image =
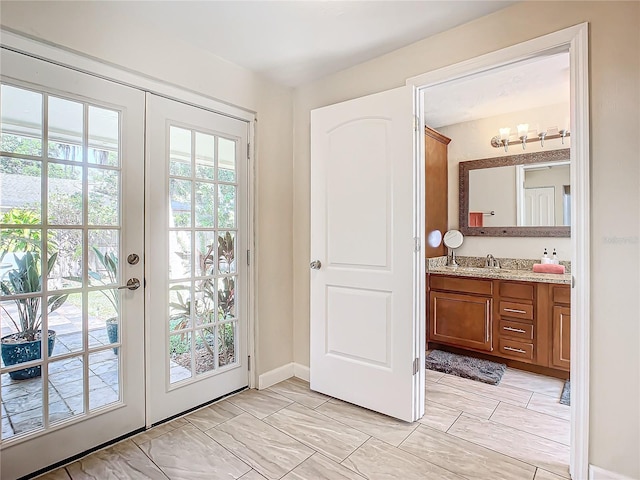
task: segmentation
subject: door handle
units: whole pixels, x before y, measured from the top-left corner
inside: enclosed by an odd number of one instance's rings
[[[141,284],[139,279],[135,278],[132,278],[127,281],[127,284],[119,287],[117,288],[120,290],[124,289],[135,290],[139,288]]]
[[[315,270],[319,270],[321,267],[321,263],[319,260],[315,260],[310,263],[310,268]]]

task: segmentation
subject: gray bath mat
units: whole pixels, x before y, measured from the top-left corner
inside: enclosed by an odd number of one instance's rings
[[[561,404],[569,406],[570,404],[570,380],[566,380],[564,384],[563,390],[561,395],[560,402]]]
[[[506,369],[506,365],[490,361],[451,353],[437,350],[432,350],[426,357],[426,368],[437,371],[494,385],[499,383]]]

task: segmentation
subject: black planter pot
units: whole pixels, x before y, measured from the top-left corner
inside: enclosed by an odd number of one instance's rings
[[[110,343],[118,343],[118,318],[117,317],[106,320],[106,329],[108,338]],[[118,355],[118,348],[113,348],[114,354]]]
[[[10,366],[35,360],[41,359],[41,340],[27,341],[20,343],[4,343],[5,339],[16,335],[16,333],[0,338],[1,348],[1,355],[5,366]],[[41,376],[41,366],[36,366],[14,371],[9,373],[11,379],[16,380],[23,380]],[[51,355],[55,344],[56,332],[49,329],[47,345],[49,357]]]

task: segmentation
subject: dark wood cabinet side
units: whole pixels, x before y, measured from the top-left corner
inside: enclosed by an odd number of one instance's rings
[[[427,126],[425,130],[425,258],[429,258],[446,255],[446,248],[443,242],[436,246],[430,246],[430,233],[438,230],[443,235],[448,229],[448,144],[452,140]]]

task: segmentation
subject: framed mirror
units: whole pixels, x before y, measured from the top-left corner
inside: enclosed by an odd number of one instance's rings
[[[536,237],[570,237],[571,210],[570,159],[570,148],[558,150],[513,155],[502,157],[459,162],[459,228],[464,235],[475,236]]]

